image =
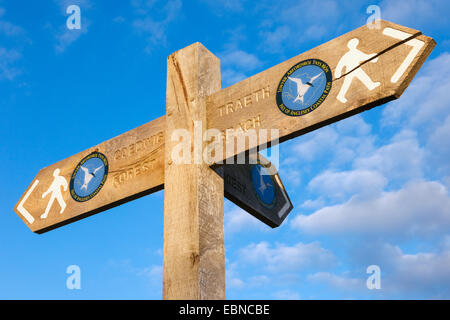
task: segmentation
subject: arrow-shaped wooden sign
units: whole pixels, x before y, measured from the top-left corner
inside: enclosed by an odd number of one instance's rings
[[[43,169],[39,172],[15,207],[16,212],[33,232],[42,233],[140,197],[162,189],[164,182],[164,142],[165,118],[161,117],[121,135]]]
[[[280,143],[400,97],[435,46],[435,41],[418,31],[386,21],[380,21],[380,29],[373,29],[363,26],[275,66],[269,69],[213,94],[207,98],[207,128],[219,130],[224,151],[215,160],[220,161],[223,155],[230,156],[266,143],[270,145],[271,137],[268,133],[261,134],[261,129],[268,130],[277,129]],[[258,139],[247,139],[241,148],[232,134],[241,135],[255,132]],[[226,134],[231,128],[231,135]]]
[[[293,207],[290,199],[282,183],[275,166],[261,155],[257,155],[250,155],[253,159],[244,164],[233,164],[221,166],[215,170],[224,180],[224,192],[226,197],[231,201],[248,212],[261,221],[273,228],[280,226]]]
[[[234,85],[210,95],[206,100],[206,128],[218,133],[214,143],[221,143],[222,152],[214,153],[213,162],[218,163],[227,158],[274,141],[278,137],[281,142],[398,98],[406,88],[435,45],[435,41],[417,31],[389,22],[381,21],[381,29],[370,29],[365,26],[350,32]],[[15,211],[34,232],[41,233],[80,219],[161,189],[164,185],[164,147],[166,124],[165,116],[146,124],[41,170],[17,203]],[[245,137],[253,132],[258,139],[246,139],[244,146],[234,142],[235,138]],[[187,76],[179,69],[180,80]],[[269,134],[262,134],[262,129],[269,130]],[[271,133],[276,128],[276,135]]]
[[[164,187],[164,139],[165,117],[163,116],[137,128],[43,169],[39,172],[14,209],[31,230],[37,233],[43,233],[157,191]],[[227,167],[224,188],[226,197],[272,227],[278,226],[292,208],[291,204],[278,174],[271,169],[270,178],[276,182],[273,188],[276,204],[270,208],[258,204],[255,197],[246,198],[236,194],[236,186],[230,179],[237,179],[240,174],[247,173],[238,179],[250,193],[253,189],[252,181],[247,176],[254,164],[236,165],[222,166]],[[260,162],[269,168],[267,160],[261,156]],[[224,169],[220,166],[217,170],[222,173]],[[282,212],[282,216],[278,217],[278,212]]]

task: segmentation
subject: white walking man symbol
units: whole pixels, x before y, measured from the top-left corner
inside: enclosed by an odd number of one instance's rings
[[[42,198],[45,198],[51,191],[51,195],[44,214],[41,215],[41,219],[47,218],[50,209],[56,198],[61,208],[60,213],[61,214],[63,213],[66,207],[66,203],[64,201],[62,196],[61,187],[63,187],[64,191],[67,191],[68,186],[67,182],[65,178],[59,175],[60,173],[60,169],[56,168],[53,173],[54,179],[47,191],[42,194]]]
[[[364,72],[360,66],[360,63],[368,60],[372,58],[376,55],[375,53],[371,54],[366,54],[356,48],[359,43],[359,39],[353,38],[346,44],[350,50],[342,56],[337,65],[335,72],[335,78],[340,78],[342,74],[343,69],[345,69],[344,73],[351,72],[345,76],[344,81],[337,98],[340,102],[344,103],[348,102],[345,96],[352,82],[353,78],[358,78],[370,91],[374,89],[380,85],[380,82],[373,82],[369,76]],[[374,63],[378,61],[378,57],[370,61]]]

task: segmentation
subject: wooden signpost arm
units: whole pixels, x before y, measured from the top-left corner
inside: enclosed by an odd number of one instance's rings
[[[172,155],[172,149],[180,142],[170,139],[176,130],[187,130],[195,140],[194,130],[199,130],[200,140],[206,125],[206,108],[205,97],[220,89],[220,61],[198,42],[174,53],[168,57],[167,82],[167,108],[165,141],[164,224],[163,276],[163,299],[225,299],[225,291],[224,222],[224,190],[223,179],[219,176],[202,161],[198,164],[194,163],[198,151],[194,147],[190,148],[192,164],[177,164]]]
[[[258,146],[272,143],[269,135],[259,135],[260,129],[279,129],[279,143],[294,138],[356,114],[399,98],[409,84],[436,44],[433,39],[424,35],[419,31],[395,24],[391,22],[380,20],[380,28],[369,29],[366,25],[343,35],[213,94],[207,98],[207,109],[208,129],[213,128],[222,132],[224,154],[235,155]],[[314,105],[305,104],[295,109],[284,104],[285,88],[296,88],[291,76],[300,68],[307,65],[320,65],[323,70],[322,78],[326,78],[327,82],[321,98]],[[227,130],[246,133],[253,129],[259,137],[258,143],[251,139],[243,148],[228,146]],[[294,90],[288,94],[300,94]]]

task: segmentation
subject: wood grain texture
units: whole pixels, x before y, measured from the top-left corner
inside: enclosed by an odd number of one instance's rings
[[[170,140],[174,130],[185,129],[194,135],[194,121],[201,121],[206,129],[205,96],[220,90],[220,61],[200,44],[197,43],[174,53],[168,57],[166,122],[164,225],[163,274],[163,299],[225,299],[225,276],[223,199],[224,195],[223,180],[205,164],[176,164],[171,157],[172,149],[179,142]],[[195,149],[191,149],[193,159]]]
[[[255,129],[257,134],[262,129],[278,129],[281,142],[298,136],[400,97],[430,53],[435,45],[435,41],[415,30],[382,20],[380,29],[370,29],[366,26],[361,27],[277,65],[269,69],[213,94],[207,98],[207,109],[208,129],[215,128],[224,133],[226,129],[235,129],[243,133],[250,129]],[[276,102],[276,92],[282,78],[289,69],[298,63],[307,59],[319,59],[327,63],[332,71],[332,87],[324,102],[315,110],[305,115],[299,116],[289,116],[280,111]],[[360,66],[374,82],[381,82],[380,86],[370,91],[358,79],[354,79],[346,96],[348,102],[344,103],[338,101],[337,97],[345,77],[335,78],[336,67],[340,59],[349,49],[347,45],[351,39],[359,39],[358,49],[367,54],[376,53],[377,62],[367,61],[362,62]],[[424,45],[413,59],[399,80],[394,84],[390,79],[411,51],[411,46],[403,40],[388,36],[382,33],[387,27],[410,34],[412,39],[422,41]],[[235,148],[230,154],[236,154],[270,141],[270,135],[267,139],[260,140],[256,143],[247,143],[244,150]]]
[[[164,177],[164,141],[165,117],[157,119],[114,138],[40,170],[18,202],[14,209],[19,216],[32,231],[42,233],[102,211],[156,191],[163,189]],[[62,197],[66,205],[64,212],[60,214],[60,206],[55,200],[46,219],[40,219],[50,200],[50,194],[43,199],[42,196],[52,183],[54,169],[60,169],[60,175],[69,184],[73,172],[80,160],[94,151],[102,152],[108,160],[109,166],[109,172],[105,183],[97,195],[88,201],[82,202],[75,201],[70,194],[68,187],[65,191],[61,187]],[[25,218],[18,208],[21,203],[23,208],[32,216],[32,220]],[[27,198],[26,194],[31,191]]]

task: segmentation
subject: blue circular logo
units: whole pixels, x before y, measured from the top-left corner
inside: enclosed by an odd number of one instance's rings
[[[70,183],[70,193],[73,199],[79,202],[83,202],[92,199],[100,190],[103,186],[107,178],[108,170],[108,162],[106,156],[99,152],[93,152],[81,160],[73,172]]]
[[[272,177],[264,166],[260,164],[253,165],[251,172],[251,178],[253,185],[255,191],[258,199],[265,207],[271,208],[275,205],[276,195],[274,184]]]
[[[277,89],[276,98],[277,104],[280,110],[285,114],[291,116],[300,116],[308,114],[320,106],[330,92],[332,85],[332,75],[331,70],[327,64],[323,61],[318,59],[309,59],[300,62],[293,66],[283,77]]]

